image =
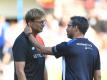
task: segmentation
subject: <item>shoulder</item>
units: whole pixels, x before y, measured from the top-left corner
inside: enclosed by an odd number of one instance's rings
[[[23,32],[16,38],[15,42],[19,42],[22,43],[22,42],[26,42],[28,38],[27,37]]]
[[[26,45],[28,43],[27,36],[22,32],[16,39],[13,46],[18,45]]]
[[[95,45],[95,44],[90,41],[89,41],[93,48],[93,49],[98,51],[98,49]]]
[[[64,47],[62,48],[68,47],[74,45],[77,41],[77,39],[73,39],[67,42],[63,42],[55,46],[60,48],[61,46],[61,48]]]
[[[89,42],[90,46],[92,51],[93,51],[94,54],[92,55],[99,55],[99,50],[98,49],[94,44],[94,42],[93,44],[90,40]]]
[[[67,45],[73,45],[79,40],[77,39],[73,39],[69,41],[68,40]]]
[[[26,37],[25,38],[26,34],[25,36],[22,32],[17,38],[15,41],[15,42],[12,48],[13,56],[15,59],[15,60],[22,59],[23,59],[23,56],[24,58],[26,54],[28,49],[28,43]]]

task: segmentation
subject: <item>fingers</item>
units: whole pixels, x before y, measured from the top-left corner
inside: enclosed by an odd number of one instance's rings
[[[26,35],[30,33],[32,33],[32,31],[31,27],[27,26],[26,26],[24,30],[24,32]]]
[[[30,32],[32,33],[32,29],[33,28],[29,27]]]

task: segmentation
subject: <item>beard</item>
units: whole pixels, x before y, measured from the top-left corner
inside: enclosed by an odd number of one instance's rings
[[[73,39],[73,35],[68,35],[67,33],[67,37],[71,39]]]

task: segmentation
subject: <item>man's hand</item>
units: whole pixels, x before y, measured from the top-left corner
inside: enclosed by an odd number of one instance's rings
[[[24,30],[24,33],[27,35],[32,34],[32,30],[31,27],[27,26],[26,26]]]

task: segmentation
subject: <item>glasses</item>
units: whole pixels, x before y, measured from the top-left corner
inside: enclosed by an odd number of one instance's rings
[[[46,24],[47,21],[45,20],[34,20],[34,22],[37,22],[41,24],[41,25]]]

